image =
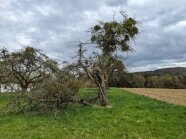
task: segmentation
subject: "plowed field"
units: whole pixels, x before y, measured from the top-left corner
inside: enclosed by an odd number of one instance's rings
[[[174,104],[182,105],[186,106],[186,89],[162,89],[146,88],[124,88],[124,90],[126,90],[132,93],[133,93],[146,96],[149,97],[159,100]]]

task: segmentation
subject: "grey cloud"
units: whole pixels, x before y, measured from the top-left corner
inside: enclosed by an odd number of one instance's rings
[[[105,1],[107,5],[112,7],[116,6],[120,6],[126,4],[127,2],[127,0],[107,0]]]
[[[113,12],[123,9],[125,11],[131,16],[136,18],[140,29],[140,33],[135,41],[136,45],[132,45],[136,52],[134,53],[130,53],[126,61],[125,61],[131,71],[142,70],[146,70],[154,68],[178,65],[186,66],[186,40],[186,32],[185,34],[186,26],[186,0],[180,0],[176,1],[172,0],[156,0],[158,1],[150,0],[141,0],[137,1],[133,0],[104,0],[100,1],[86,0],[41,0],[5,0],[0,5],[0,27],[1,31],[0,42],[1,46],[6,45],[13,50],[19,48],[23,45],[30,44],[41,49],[50,56],[62,60],[67,60],[71,58],[77,45],[72,41],[83,41],[87,40],[89,35],[86,31],[100,19],[103,20],[112,20]]]

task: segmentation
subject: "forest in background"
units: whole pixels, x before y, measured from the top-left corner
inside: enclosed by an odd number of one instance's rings
[[[174,68],[168,68],[160,69],[153,71],[138,72],[132,73],[127,73],[123,71],[118,70],[113,73],[113,76],[109,83],[109,86],[118,87],[122,87],[141,88],[168,88],[181,89],[186,88],[186,68],[182,67],[176,67]]]

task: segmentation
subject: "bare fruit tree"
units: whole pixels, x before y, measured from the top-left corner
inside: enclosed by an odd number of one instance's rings
[[[6,83],[14,83],[19,85],[21,89],[22,92],[25,93],[29,85],[34,85],[34,84],[42,82],[45,78],[54,72],[58,70],[58,65],[56,61],[51,59],[44,54],[39,50],[32,47],[27,47],[15,52],[10,52],[6,49],[2,49],[0,55],[1,68],[2,72],[0,73],[0,77],[5,80]]]
[[[95,83],[99,89],[98,95],[100,102],[101,106],[107,106],[108,104],[108,100],[106,92],[106,86],[113,72],[117,67],[118,64],[121,64],[121,59],[117,56],[117,51],[123,52],[127,52],[132,51],[131,45],[130,44],[131,40],[134,40],[136,35],[138,34],[138,29],[136,26],[136,20],[127,16],[125,13],[121,12],[122,20],[121,22],[115,20],[108,22],[100,22],[92,28],[91,29],[91,37],[90,42],[86,43],[80,43],[79,45],[78,58],[79,56],[78,63],[81,68],[85,71],[87,75],[91,80],[95,82]],[[83,48],[88,46],[88,50],[92,51],[92,53],[87,55],[86,53],[86,49]],[[98,49],[98,53],[93,52],[94,47]]]

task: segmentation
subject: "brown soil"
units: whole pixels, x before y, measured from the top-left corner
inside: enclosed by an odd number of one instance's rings
[[[186,106],[186,89],[162,89],[146,88],[125,88],[123,89],[133,93],[146,96],[149,97],[159,100],[174,104],[182,105]]]

